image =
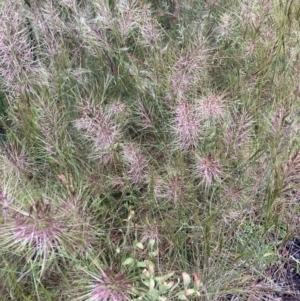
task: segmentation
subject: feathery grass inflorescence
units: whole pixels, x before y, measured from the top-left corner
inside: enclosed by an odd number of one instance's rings
[[[132,286],[132,281],[126,277],[126,274],[119,272],[117,273],[113,270],[108,268],[106,269],[102,269],[98,265],[98,271],[90,271],[86,270],[82,272],[85,273],[85,277],[89,277],[90,283],[86,283],[86,286],[82,286],[83,294],[80,298],[74,297],[78,300],[100,301],[101,300],[106,301],[110,300],[115,301],[119,301],[130,300],[130,294]]]
[[[1,245],[2,249],[18,257],[25,262],[25,266],[36,265],[38,274],[43,275],[53,262],[57,261],[64,256],[67,258],[72,253],[74,257],[81,252],[88,251],[90,244],[89,234],[86,232],[90,230],[88,224],[83,217],[77,212],[79,208],[70,201],[64,202],[60,205],[54,205],[49,201],[40,200],[35,202],[27,208],[17,207],[18,203],[8,195],[3,194],[2,201],[2,213],[4,221],[1,225]]]

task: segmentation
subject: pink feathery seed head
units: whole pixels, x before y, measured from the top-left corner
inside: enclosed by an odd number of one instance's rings
[[[33,82],[36,84],[40,83],[44,79],[34,59],[34,50],[30,44],[30,33],[19,14],[18,11],[10,11],[9,17],[4,19],[1,15],[0,34],[0,74],[5,80],[5,85],[7,90],[19,93],[23,93],[24,89],[28,90]]]
[[[96,149],[103,150],[110,148],[117,143],[120,137],[120,131],[117,125],[113,121],[110,116],[106,114],[100,110],[96,110],[93,112],[93,116],[87,113],[84,114],[84,116],[76,120],[75,125],[78,129],[83,130],[84,134],[88,139],[93,141]]]
[[[198,41],[198,46],[190,49],[179,57],[174,64],[169,84],[171,96],[179,100],[183,98],[184,96],[190,89],[199,79],[199,74],[203,74],[205,70],[205,62],[207,58],[207,52],[204,47],[201,35],[199,35],[197,39]]]
[[[53,246],[58,246],[58,240],[57,236],[60,234],[59,225],[54,222],[50,221],[41,223],[41,221],[36,221],[32,218],[32,224],[27,220],[23,219],[23,220],[19,219],[15,228],[12,236],[14,240],[18,241],[22,241],[26,244],[32,246],[36,252],[42,250],[44,254],[48,257],[48,255]]]
[[[90,298],[87,300],[94,301],[124,301],[129,300],[129,296],[131,288],[131,282],[126,278],[125,274],[121,273],[116,274],[111,270],[107,269],[102,271],[102,275],[100,279],[93,283],[91,292],[90,293]]]
[[[140,151],[136,145],[132,143],[128,143],[124,148],[124,153],[123,151],[124,158],[127,162],[132,163],[136,162],[137,161],[140,154]]]
[[[42,200],[34,203],[29,209],[27,214],[22,214],[18,212],[8,212],[5,225],[0,228],[0,233],[3,245],[14,249],[19,252],[29,252],[37,255],[34,260],[41,260],[45,263],[54,253],[60,247],[66,248],[77,253],[79,245],[83,249],[89,246],[88,241],[90,236],[85,234],[90,232],[83,219],[79,214],[74,213],[75,209],[71,211],[69,204],[65,203],[65,206],[57,207],[54,210],[49,203]],[[43,270],[46,265],[43,264],[41,266]]]
[[[120,101],[116,101],[114,102],[109,106],[108,111],[110,113],[113,115],[118,115],[123,113],[126,109],[126,105]]]
[[[241,188],[234,186],[226,186],[224,189],[224,197],[228,200],[232,202],[236,202],[240,200],[242,200],[241,199],[243,195],[243,190]]]
[[[123,156],[128,166],[128,174],[132,182],[135,184],[141,183],[144,180],[148,170],[148,163],[146,157],[143,155],[138,147],[132,143],[130,143],[124,147]]]
[[[166,196],[167,199],[172,201],[175,203],[177,203],[183,200],[186,195],[186,186],[181,175],[178,173],[174,173],[170,178],[168,183],[168,187],[167,191]]]
[[[149,128],[153,128],[153,124],[148,112],[147,111],[142,101],[140,99],[138,102],[138,114],[140,118],[142,125],[144,129]]]
[[[114,125],[110,124],[106,124],[99,127],[98,126],[98,131],[94,134],[96,134],[93,140],[94,140],[95,146],[100,149],[107,149],[111,147],[117,143],[120,137],[120,134],[118,130]]]
[[[174,71],[174,73],[170,79],[170,84],[169,82],[170,87],[170,91],[171,95],[170,96],[175,98],[178,100],[180,100],[184,98],[184,96],[189,89],[195,77],[188,72],[181,71]]]
[[[155,20],[152,16],[151,6],[149,4],[145,4],[143,3],[141,10],[141,17],[143,21],[142,22],[140,28],[141,35],[143,39],[142,42],[145,46],[149,46],[151,47],[156,46],[160,39],[161,35],[161,33],[158,26],[156,25]]]
[[[211,186],[213,180],[220,181],[221,173],[221,167],[213,156],[209,155],[211,156],[204,157],[199,159],[197,166],[197,171],[200,175],[202,179],[200,183],[198,184],[202,185],[203,184],[208,187]]]
[[[233,120],[229,126],[224,132],[224,136],[223,140],[225,144],[231,147],[234,151],[245,146],[250,140],[250,136],[253,124],[253,122],[247,112],[247,111],[243,110],[239,115],[235,116]]]
[[[150,21],[145,24],[145,25],[141,27],[141,32],[143,37],[145,41],[146,46],[151,46],[156,45],[159,40],[161,35],[159,30],[157,26],[155,26],[153,22]]]
[[[28,215],[23,215],[17,214],[11,217],[10,217],[13,224],[11,231],[11,236],[7,238],[7,242],[12,241],[16,246],[19,244],[25,247],[31,247],[32,252],[40,254],[44,258],[43,260],[47,259],[55,248],[59,246],[59,237],[65,228],[62,224],[55,219],[50,213],[50,205],[46,204],[42,202],[36,202],[35,206],[31,206],[29,212],[31,213]]]
[[[224,119],[226,112],[226,105],[224,99],[220,96],[213,94],[203,98],[198,101],[198,106],[197,110],[200,116],[204,119],[215,121],[219,121],[223,119]]]
[[[151,225],[145,225],[141,235],[141,241],[142,243],[147,242],[151,241],[149,240],[155,240],[153,241],[158,242],[160,241],[160,237],[158,228],[159,227],[155,224]]]
[[[160,175],[155,175],[153,179],[153,193],[154,197],[156,200],[163,199],[165,197],[166,193],[166,184],[165,182]]]
[[[197,114],[194,106],[186,101],[182,101],[176,108],[175,113],[175,131],[178,137],[178,142],[180,149],[187,150],[198,145],[199,139],[199,130],[200,120]]]
[[[221,37],[226,38],[230,37],[231,34],[234,28],[233,19],[231,15],[228,13],[226,12],[222,14],[220,20],[220,24],[217,28],[217,32]]]
[[[3,191],[0,195],[0,203],[2,211],[2,215],[4,219],[5,223],[8,218],[9,218],[9,214],[10,206],[11,205],[13,201],[9,199],[6,193],[4,192]]]

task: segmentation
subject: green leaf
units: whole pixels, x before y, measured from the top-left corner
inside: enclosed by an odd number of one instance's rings
[[[148,266],[144,263],[146,262],[137,262],[136,266],[139,268],[145,268]]]
[[[144,249],[144,247],[142,243],[138,242],[137,244],[136,242],[136,247],[142,250]]]
[[[193,289],[187,289],[185,292],[185,296],[187,296],[191,295],[195,293],[195,290]]]
[[[191,279],[189,275],[185,272],[182,272],[182,275],[184,287],[186,287],[186,289],[189,285],[191,281]]]
[[[177,282],[178,283],[173,284],[172,287],[171,287],[169,292],[171,293],[173,291],[178,287],[180,283],[180,279],[178,277]]]
[[[168,274],[163,276],[163,279],[166,281],[167,280],[175,274],[175,272],[173,271],[169,273]]]
[[[154,289],[151,291],[150,292],[151,300],[153,300],[153,301],[158,299],[159,298],[159,294],[158,290]]]
[[[152,257],[156,257],[158,254],[158,250],[156,250],[154,251],[149,253],[149,256]]]
[[[150,249],[151,250],[152,250],[155,243],[155,240],[153,239],[151,239],[148,244],[148,246]]]
[[[123,265],[130,265],[134,263],[136,261],[132,258],[130,257],[126,259],[122,264]]]
[[[170,290],[174,284],[174,281],[172,281],[168,283],[166,282],[164,283],[159,285],[159,291],[162,295],[163,294]]]
[[[155,287],[155,282],[153,278],[150,279],[149,287],[150,291],[153,291]]]
[[[184,295],[180,295],[179,294],[178,299],[183,300],[187,300],[186,296],[183,294]]]

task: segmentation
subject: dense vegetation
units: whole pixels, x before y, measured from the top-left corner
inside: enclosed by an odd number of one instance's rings
[[[299,143],[300,77],[300,2],[296,0],[126,0],[2,0],[0,23],[0,143],[0,300],[87,300],[91,301],[156,300],[275,300],[274,293],[278,288],[268,273],[268,267],[282,261],[278,250],[290,239],[299,235],[300,159]]]

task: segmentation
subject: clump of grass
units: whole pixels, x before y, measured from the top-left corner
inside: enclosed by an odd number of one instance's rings
[[[274,283],[266,274],[267,267],[282,260],[277,252],[282,244],[300,230],[295,217],[300,205],[294,200],[299,193],[299,104],[298,19],[300,7],[296,1],[191,1],[162,0],[158,1],[58,1],[46,2],[17,0],[12,2],[2,1],[0,15],[0,71],[1,101],[0,124],[4,130],[0,140],[0,217],[1,294],[8,300],[122,300],[159,300],[180,299],[219,300],[275,298]]]

